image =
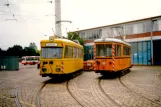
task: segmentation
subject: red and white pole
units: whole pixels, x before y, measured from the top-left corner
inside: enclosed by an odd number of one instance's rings
[[[94,45],[94,70],[96,70],[96,64],[95,60],[96,54],[96,45]]]
[[[115,70],[115,43],[113,41],[112,46],[112,68],[114,72]]]

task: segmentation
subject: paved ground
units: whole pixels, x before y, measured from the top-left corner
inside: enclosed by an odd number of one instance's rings
[[[25,66],[20,64],[20,71],[0,71],[0,107],[34,107],[38,106],[45,107],[161,107],[161,67],[157,66],[134,66],[131,70],[131,72],[121,77],[112,78],[102,77],[101,75],[97,74],[92,71],[84,72],[80,75],[72,79],[67,79],[59,80],[51,79],[47,77],[43,78],[39,75],[39,71],[35,65],[27,65]]]

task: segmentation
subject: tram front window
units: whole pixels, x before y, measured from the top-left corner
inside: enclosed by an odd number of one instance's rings
[[[97,45],[96,46],[96,56],[105,57],[111,57],[112,55],[112,44],[99,44]]]
[[[63,48],[57,47],[53,47],[55,48],[42,48],[42,58],[62,58],[62,52]]]

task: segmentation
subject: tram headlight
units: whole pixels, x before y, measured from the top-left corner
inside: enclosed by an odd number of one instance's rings
[[[60,68],[56,68],[55,70],[56,72],[60,72],[62,70]]]

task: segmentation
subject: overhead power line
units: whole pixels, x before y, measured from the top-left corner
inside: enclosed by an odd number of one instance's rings
[[[0,10],[0,12],[6,13],[10,13],[11,12],[3,11],[5,10]]]

